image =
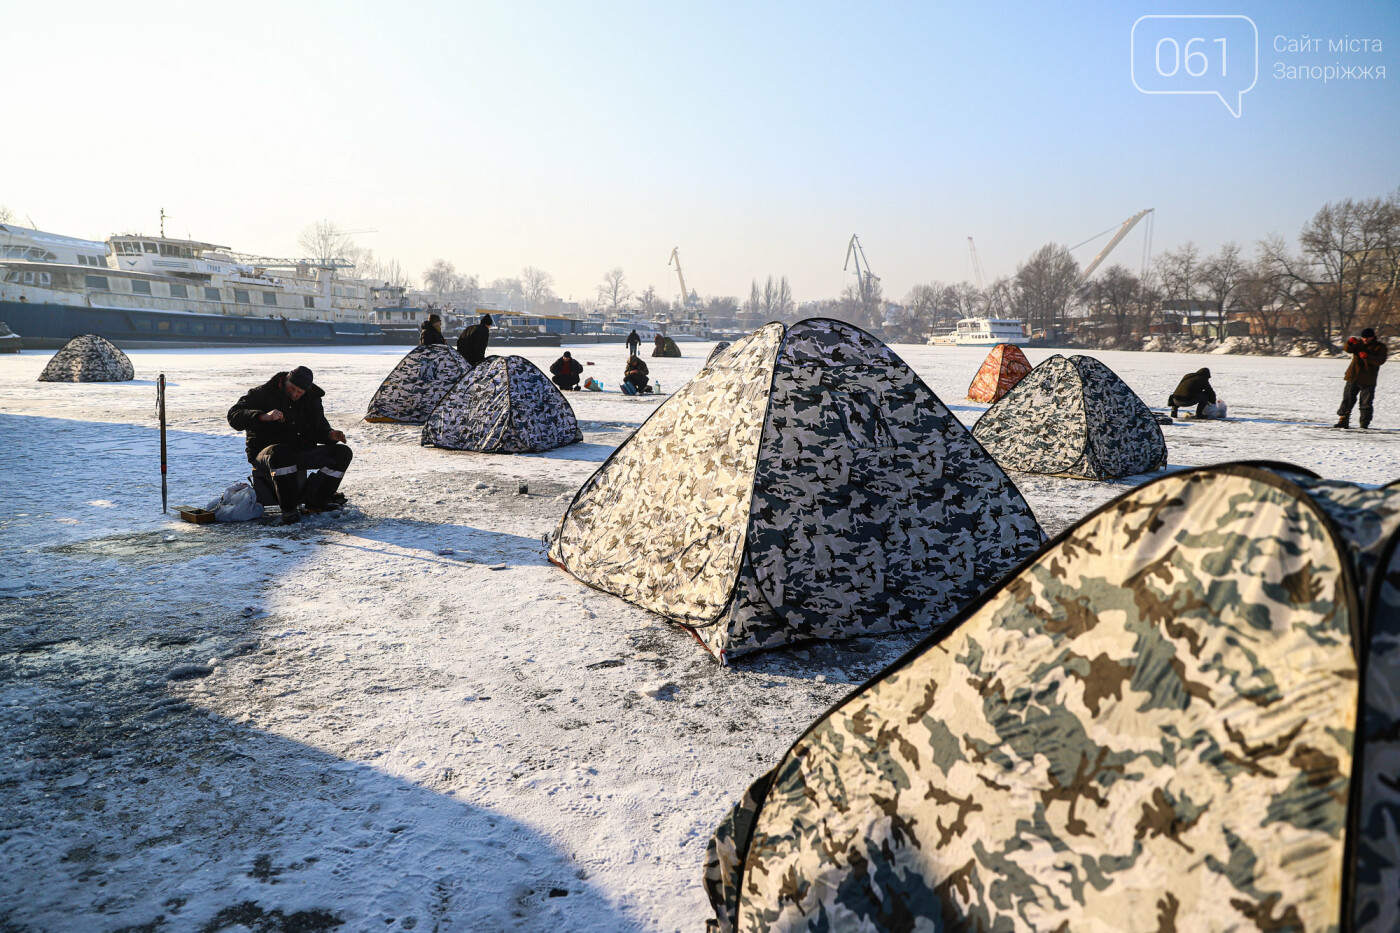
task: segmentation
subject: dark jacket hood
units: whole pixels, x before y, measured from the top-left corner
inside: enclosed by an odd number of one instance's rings
[[[287,378],[289,371],[283,371],[274,375],[262,388],[286,395],[282,388],[283,381]],[[304,391],[306,394],[316,398],[323,398],[326,394],[321,388],[313,383],[312,387]]]

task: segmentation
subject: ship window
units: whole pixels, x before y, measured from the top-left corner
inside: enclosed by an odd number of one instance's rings
[[[274,306],[278,304],[277,293],[268,291],[262,293],[263,304]]]
[[[219,288],[209,287],[204,287],[204,296],[206,300],[215,301],[221,301],[221,296]]]
[[[85,285],[87,288],[104,291],[109,290],[108,281],[107,277],[98,275],[89,275],[85,275]]]
[[[157,329],[160,331],[164,331],[168,332],[171,326],[171,322],[167,321],[157,321]]]
[[[133,294],[152,295],[150,283],[145,281],[138,281],[134,280],[130,282]]]
[[[101,266],[105,265],[105,258],[103,257],[94,256],[90,258],[90,264],[96,266]]]
[[[143,243],[144,251],[151,254],[156,254],[158,251],[156,244],[149,242]]]
[[[134,322],[138,331],[147,332],[151,331],[151,323],[148,319],[142,318],[137,318]]]
[[[23,284],[30,285],[34,285],[34,272],[23,272]]]
[[[310,309],[314,309],[315,305],[314,302],[314,298],[311,296],[304,296],[304,304],[305,308]]]
[[[250,304],[249,291],[235,288],[234,293],[236,303],[246,304]]]
[[[242,323],[238,323],[238,333],[245,335],[250,335],[252,332],[252,328],[250,324]]]
[[[82,265],[87,265],[87,256],[78,253],[77,257],[77,264]]]
[[[169,284],[170,296],[173,298],[187,298],[187,289],[185,285],[181,284]]]
[[[51,284],[51,278],[49,273],[38,273],[39,285],[47,286]]]

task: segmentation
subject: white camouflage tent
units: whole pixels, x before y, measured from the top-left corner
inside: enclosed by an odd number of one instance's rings
[[[101,382],[128,381],[134,379],[134,368],[129,358],[111,342],[97,335],[80,335],[72,339],[56,352],[39,377],[39,381],[62,382]]]
[[[540,452],[582,440],[582,434],[570,403],[542,370],[521,356],[492,357],[471,368],[442,398],[425,423],[421,437],[421,445],[460,450],[505,453]]]
[[[1057,474],[1089,479],[1111,479],[1155,470],[1166,464],[1167,450],[1161,430],[1148,406],[1109,368],[1092,357],[1054,355],[1037,366],[980,417],[972,433],[1003,468],[1034,473]]]
[[[583,582],[684,624],[720,659],[805,639],[837,639],[887,631],[933,628],[1041,543],[1042,531],[1017,489],[927,386],[887,346],[855,327],[835,320],[812,319],[791,326],[770,323],[724,350],[658,409],[579,490],[554,534],[549,558]]]
[[[399,362],[382,383],[372,398],[365,416],[365,421],[422,424],[453,385],[472,368],[455,348],[444,344],[416,346]]]

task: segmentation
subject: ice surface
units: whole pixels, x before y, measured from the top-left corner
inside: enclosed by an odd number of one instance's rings
[[[343,930],[701,930],[709,910],[699,883],[704,844],[723,813],[823,709],[899,655],[915,639],[895,636],[797,648],[721,669],[686,632],[576,582],[546,562],[541,544],[579,484],[661,401],[606,393],[570,393],[586,440],[539,456],[499,456],[421,448],[416,428],[359,421],[374,390],[407,348],[131,352],[140,384],[37,383],[48,353],[0,357],[0,466],[8,480],[0,524],[0,925],[19,930],[103,931],[164,921],[166,930],[343,921]],[[1181,375],[1209,364],[1232,420],[1165,426],[1172,467],[1244,459],[1284,460],[1339,478],[1377,484],[1400,476],[1391,379],[1381,375],[1377,427],[1365,434],[1332,430],[1344,361],[1095,352],[1159,411]],[[245,389],[303,361],[315,370],[332,424],[346,431],[357,454],[343,486],[352,506],[284,529],[258,522],[194,526],[162,513],[152,378],[168,375],[170,503],[203,503],[246,475],[242,438],[226,428],[225,411]],[[1014,477],[1051,533],[1142,479],[1104,483],[1019,475]],[[984,407],[963,399],[983,351],[902,346],[897,349],[969,426]],[[677,388],[702,365],[711,344],[683,343],[684,359],[647,359],[655,379]],[[622,346],[573,348],[611,386],[622,370]],[[546,368],[559,350],[522,351]]]

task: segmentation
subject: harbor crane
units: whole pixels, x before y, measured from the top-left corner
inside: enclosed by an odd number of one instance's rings
[[[842,271],[849,271],[853,263],[858,283],[858,293],[863,306],[869,307],[873,302],[876,284],[881,280],[871,271],[857,235],[853,234],[849,242],[846,263]]]
[[[678,251],[678,247],[674,247],[672,253],[668,262],[668,266],[674,265],[678,276],[681,293],[681,303],[683,307],[689,307],[696,303],[691,297],[691,293],[687,288],[682,269]]]
[[[972,236],[967,236],[976,285],[980,292],[984,287],[984,283],[983,274],[976,250],[974,241]]]
[[[1153,213],[1154,209],[1149,208],[1138,212],[1122,223],[1115,234],[1104,247],[1084,269],[1073,285],[1077,289],[1085,284],[1093,273],[1102,263],[1110,253],[1132,230],[1139,222]],[[1144,274],[1150,251],[1150,233],[1151,225],[1149,221],[1149,238],[1144,250]],[[1105,231],[1071,249],[1076,249],[1109,231]]]

